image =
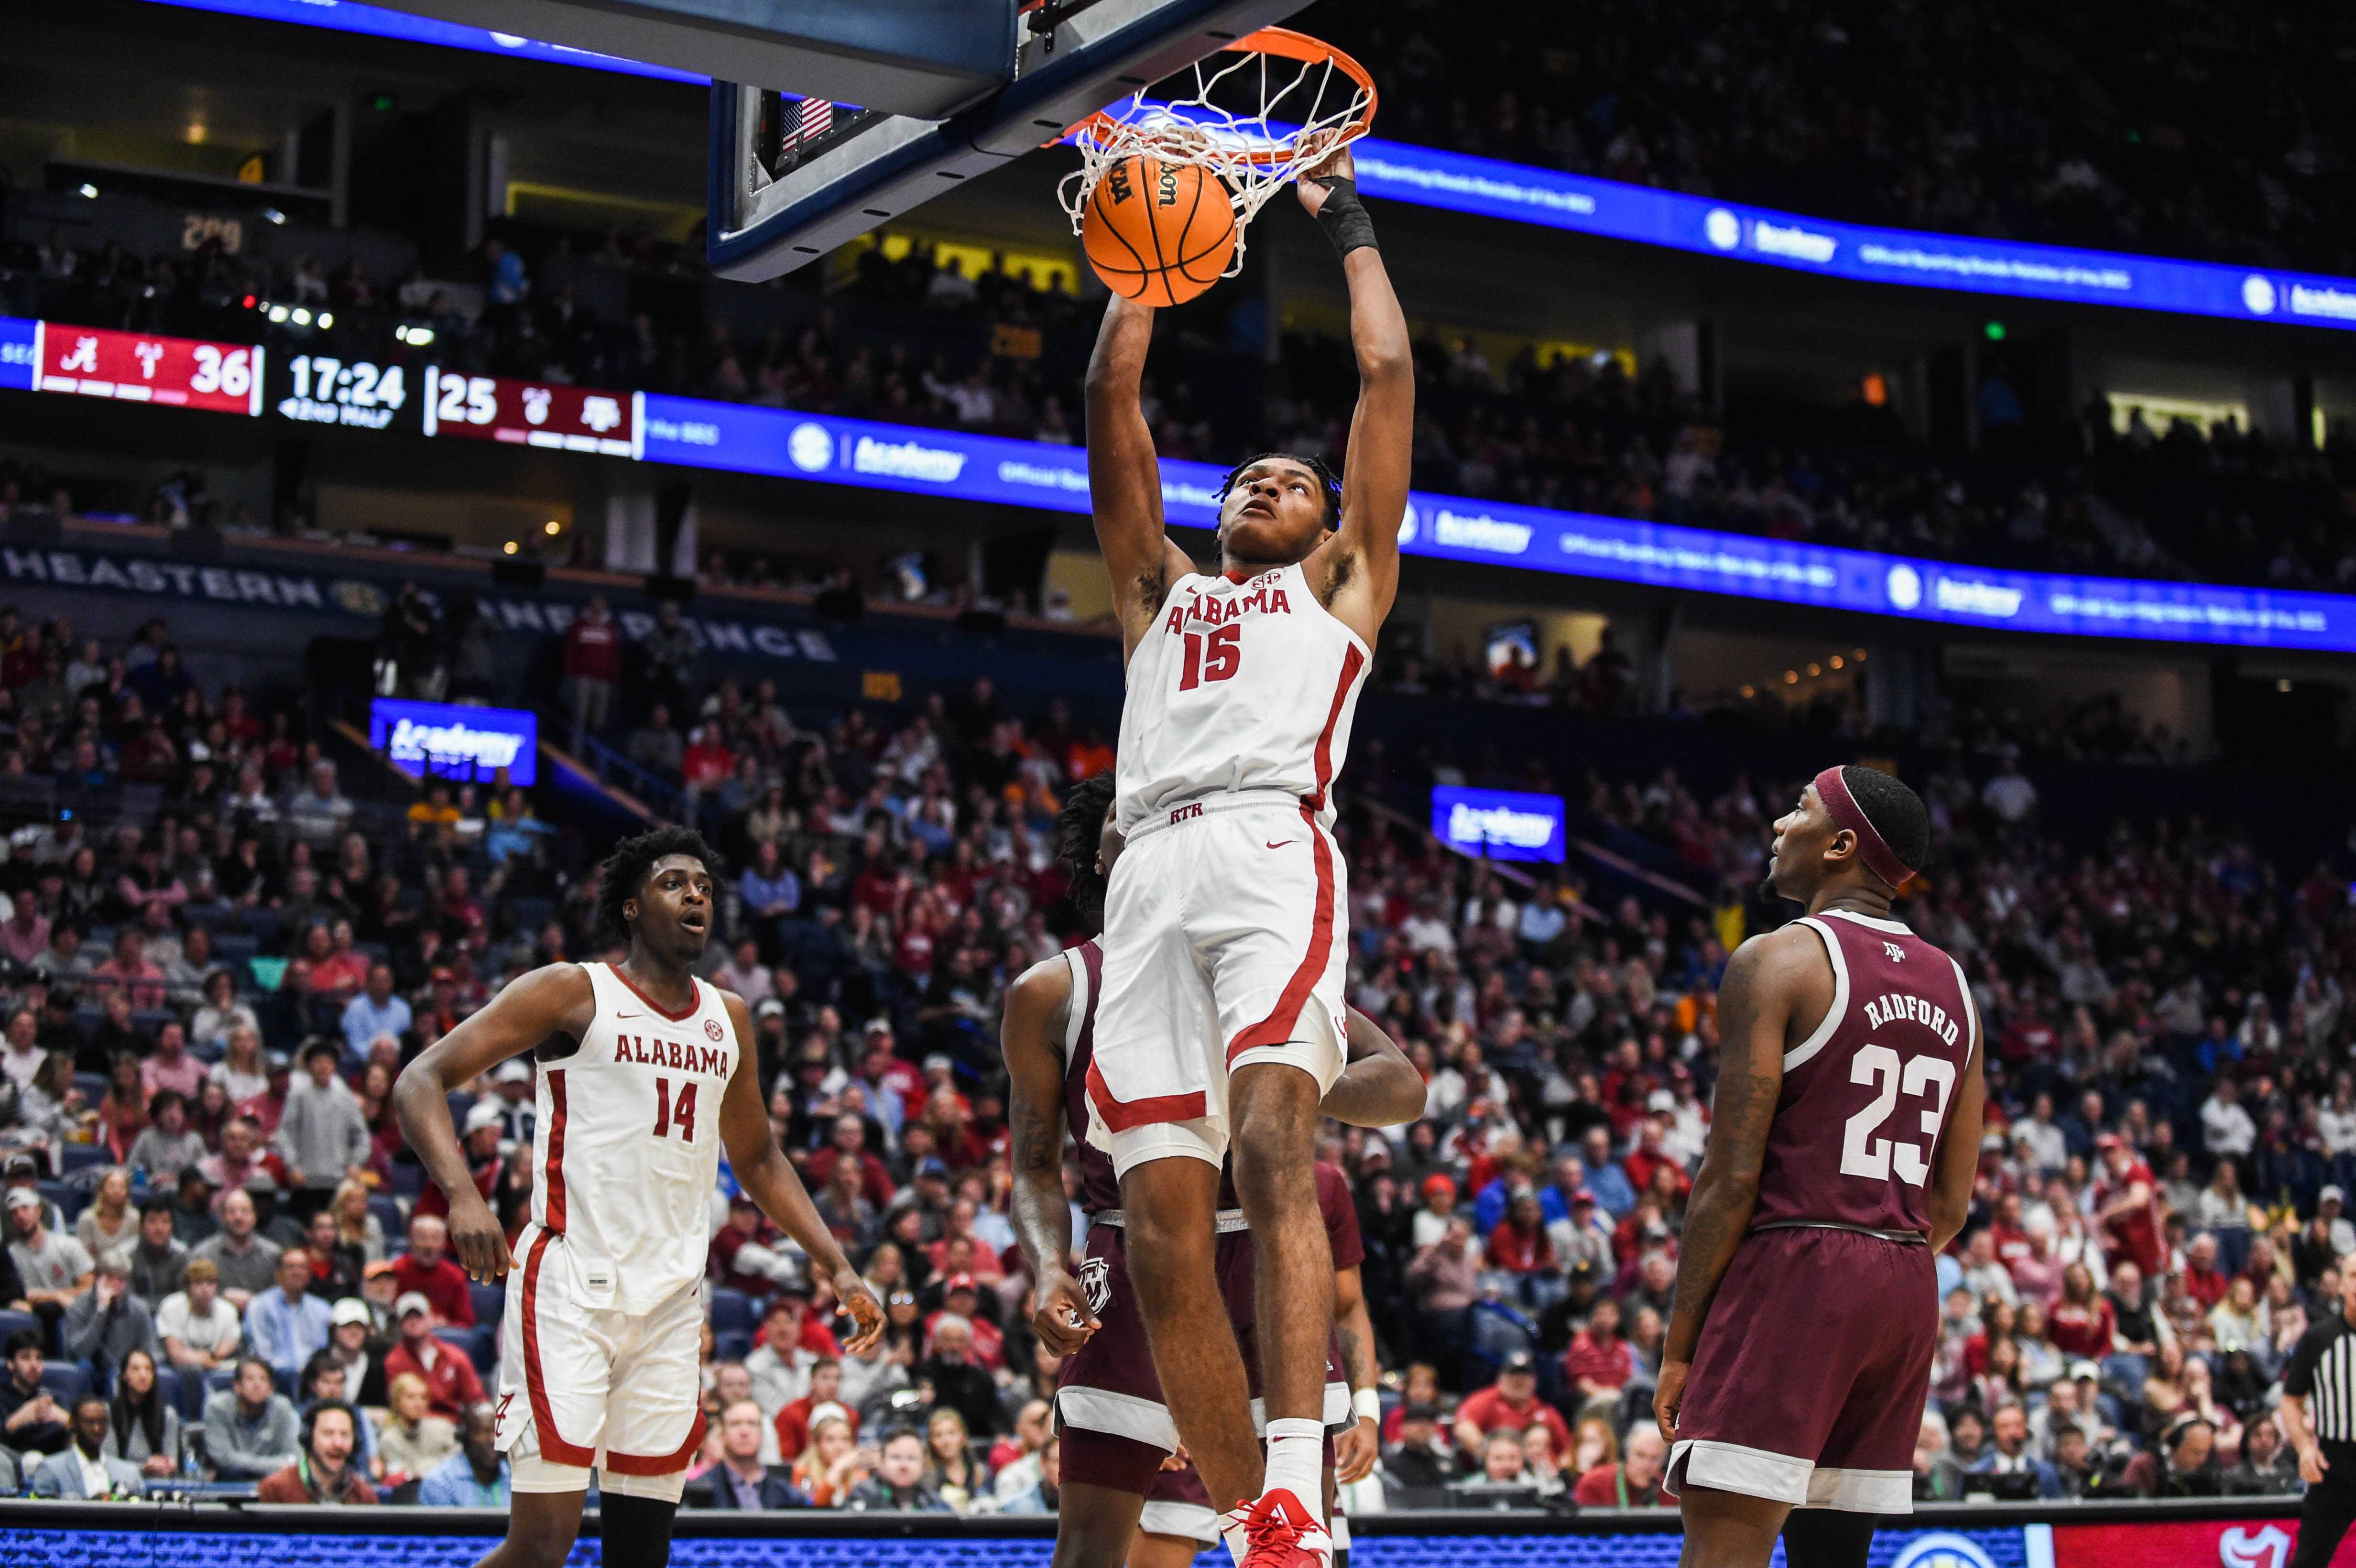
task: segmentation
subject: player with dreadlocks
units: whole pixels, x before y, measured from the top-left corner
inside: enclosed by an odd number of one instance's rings
[[[1009,989],[1001,1042],[1010,1078],[1013,1224],[1033,1283],[1033,1328],[1050,1352],[1066,1357],[1056,1400],[1060,1445],[1059,1528],[1054,1568],[1183,1568],[1221,1535],[1208,1495],[1193,1469],[1162,1467],[1179,1445],[1130,1283],[1128,1235],[1109,1156],[1082,1143],[1080,1206],[1090,1221],[1084,1258],[1075,1273],[1064,1167],[1067,1129],[1083,1125],[1105,957],[1092,939],[1030,967]],[[1325,1239],[1334,1257],[1334,1308],[1323,1414],[1345,1424],[1336,1449],[1340,1478],[1354,1481],[1370,1471],[1376,1455],[1375,1344],[1358,1274],[1363,1250],[1345,1179],[1331,1165],[1314,1168]],[[1396,1125],[1421,1115],[1426,1095],[1420,1077],[1380,1029],[1353,1009],[1348,1019],[1350,1062],[1323,1101],[1323,1114],[1357,1125]],[[1071,869],[1070,901],[1086,927],[1095,928],[1122,839],[1110,821],[1113,777],[1101,773],[1074,788],[1060,816],[1059,854]],[[1216,1270],[1232,1333],[1247,1348],[1254,1338],[1253,1243],[1230,1185],[1217,1218]]]
[[[884,1326],[883,1310],[820,1218],[774,1139],[757,1083],[747,1004],[691,973],[712,932],[717,859],[696,831],[674,826],[624,840],[603,863],[597,912],[606,933],[627,943],[623,962],[554,963],[521,976],[419,1056],[398,1080],[393,1098],[405,1136],[450,1200],[449,1235],[456,1258],[476,1281],[507,1280],[495,1441],[511,1461],[512,1503],[507,1537],[480,1568],[557,1568],[572,1551],[592,1469],[601,1475],[604,1561],[614,1568],[663,1568],[687,1467],[703,1439],[698,1363],[709,1211],[723,1147],[741,1189],[802,1248],[853,1322],[852,1352],[873,1344]],[[530,1052],[538,1070],[530,1217],[512,1248],[467,1172],[446,1097],[506,1060]]]

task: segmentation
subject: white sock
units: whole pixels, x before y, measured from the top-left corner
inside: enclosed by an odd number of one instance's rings
[[[1264,1490],[1289,1489],[1313,1518],[1323,1520],[1322,1474],[1324,1429],[1321,1421],[1304,1418],[1270,1419],[1266,1426],[1267,1446]]]

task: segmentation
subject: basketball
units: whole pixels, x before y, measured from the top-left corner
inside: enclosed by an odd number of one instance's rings
[[[1225,181],[1203,168],[1133,155],[1108,165],[1087,199],[1080,231],[1089,263],[1108,288],[1128,298],[1153,306],[1178,305],[1199,295],[1224,273],[1236,253],[1237,228],[1233,205]]]

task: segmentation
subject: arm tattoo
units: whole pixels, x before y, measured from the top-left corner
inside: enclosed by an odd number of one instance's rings
[[[1040,1170],[1060,1168],[1063,1149],[1063,1132],[1052,1106],[1033,1105],[1026,1099],[1015,1101],[1012,1141],[1015,1166],[1018,1170]]]
[[[1359,1358],[1360,1341],[1355,1328],[1345,1324],[1337,1323],[1334,1330],[1341,1352],[1341,1360],[1345,1381],[1355,1386],[1360,1361]]]

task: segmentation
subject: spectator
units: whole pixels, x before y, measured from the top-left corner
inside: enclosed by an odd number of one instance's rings
[[[276,1279],[281,1247],[258,1234],[258,1217],[252,1194],[240,1188],[225,1191],[216,1202],[220,1232],[193,1247],[190,1258],[209,1263],[218,1272],[222,1299],[241,1315],[259,1294],[270,1288]]]
[[[191,1258],[183,1274],[182,1289],[166,1297],[156,1312],[156,1328],[165,1353],[173,1365],[186,1373],[199,1374],[233,1362],[243,1341],[242,1316],[220,1295],[219,1268],[210,1258]]]
[[[227,1223],[225,1211],[231,1193],[244,1191],[250,1205],[254,1196],[249,1185],[257,1179],[273,1191],[282,1188],[284,1169],[280,1157],[263,1146],[266,1131],[260,1121],[246,1113],[245,1107],[260,1103],[249,1100],[220,1125],[219,1151],[198,1163],[218,1195],[214,1200],[216,1215]],[[283,1056],[273,1052],[268,1061],[274,1074],[283,1071]]]
[[[808,1371],[808,1392],[782,1405],[774,1420],[778,1454],[787,1462],[798,1458],[805,1449],[816,1421],[830,1408],[842,1416],[855,1435],[859,1423],[858,1413],[841,1403],[841,1368],[839,1360],[829,1357],[815,1359]],[[772,1324],[777,1317],[773,1309]]]
[[[294,1247],[284,1250],[277,1260],[274,1285],[252,1296],[244,1315],[248,1341],[252,1354],[267,1361],[278,1374],[291,1381],[298,1376],[313,1356],[327,1347],[331,1327],[329,1304],[312,1293],[313,1262],[307,1248]]]
[[[1589,1404],[1614,1403],[1634,1374],[1634,1360],[1627,1341],[1620,1334],[1620,1307],[1614,1299],[1605,1296],[1595,1302],[1585,1328],[1579,1330],[1564,1358],[1564,1371],[1570,1387]]]
[[[1990,1448],[1965,1469],[1966,1476],[2024,1477],[2027,1490],[2019,1492],[1999,1491],[1999,1496],[2052,1499],[2061,1496],[2060,1480],[2052,1467],[2037,1458],[2029,1450],[2028,1417],[2019,1403],[2008,1402],[1997,1405],[1990,1418]],[[1966,1480],[1966,1494],[1974,1489]]]
[[[302,1452],[296,1459],[261,1479],[256,1488],[257,1501],[280,1504],[374,1505],[380,1500],[361,1468],[352,1462],[358,1448],[359,1415],[352,1406],[340,1399],[323,1399],[314,1405],[301,1425]]]
[[[302,1050],[303,1079],[292,1086],[275,1139],[296,1195],[297,1212],[305,1215],[324,1205],[341,1183],[363,1179],[371,1150],[370,1135],[356,1098],[337,1072],[339,1059],[337,1045],[325,1038],[313,1038]]]
[[[131,1287],[131,1264],[121,1249],[108,1249],[97,1257],[92,1285],[72,1301],[63,1318],[62,1338],[64,1354],[68,1360],[91,1362],[110,1376],[134,1350],[153,1356],[160,1350],[153,1315]]]
[[[1382,1466],[1387,1493],[1395,1506],[1411,1506],[1397,1495],[1399,1490],[1420,1491],[1444,1487],[1456,1477],[1454,1453],[1440,1434],[1440,1413],[1436,1403],[1412,1403],[1402,1406],[1398,1442],[1383,1456]]]
[[[2039,793],[2035,784],[2020,773],[2017,756],[2008,751],[2001,760],[1997,773],[1982,790],[1981,798],[1984,804],[2005,827],[2017,827],[2027,819],[2039,805]]]
[[[316,850],[326,850],[340,841],[352,818],[354,808],[350,800],[339,792],[336,764],[323,760],[312,764],[305,786],[290,795],[283,810],[284,820],[296,837]]]
[[[1458,1408],[1454,1436],[1467,1454],[1481,1454],[1486,1435],[1499,1430],[1518,1434],[1533,1424],[1547,1425],[1557,1454],[1569,1454],[1572,1446],[1569,1428],[1557,1410],[1536,1398],[1535,1360],[1528,1351],[1515,1350],[1504,1357],[1494,1383],[1466,1396]]]
[[[574,746],[577,750],[584,734],[601,733],[611,720],[613,697],[622,677],[623,637],[612,616],[605,595],[595,593],[568,628],[564,638],[563,678],[570,683],[569,698]]]
[[[187,1097],[168,1089],[156,1092],[148,1101],[148,1123],[138,1134],[126,1151],[124,1165],[134,1172],[144,1172],[152,1185],[169,1186],[177,1182],[181,1172],[196,1167],[208,1154],[203,1137],[187,1125]]]
[[[679,601],[665,597],[658,606],[656,623],[640,642],[640,652],[646,662],[646,686],[651,700],[677,711],[689,711],[691,705],[690,683],[699,653],[696,634],[684,622]]]
[[[384,1371],[389,1381],[408,1372],[417,1374],[427,1383],[432,1409],[455,1422],[470,1405],[484,1402],[486,1395],[477,1372],[466,1356],[438,1339],[434,1333],[431,1305],[423,1295],[411,1290],[397,1299],[393,1311],[401,1339],[386,1354]]]
[[[973,1455],[966,1422],[956,1409],[946,1407],[935,1409],[926,1421],[926,1483],[956,1513],[976,1512],[977,1504],[986,1505],[990,1497],[991,1473]]]
[[[58,1233],[49,1227],[46,1203],[35,1188],[16,1185],[5,1189],[5,1200],[11,1238],[8,1253],[21,1284],[24,1298],[54,1333],[75,1298],[90,1288],[95,1265],[87,1250],[73,1237]]]
[[[94,1258],[112,1248],[128,1248],[137,1241],[138,1221],[131,1203],[132,1182],[128,1172],[119,1167],[103,1169],[91,1200],[74,1223],[74,1236]]]
[[[855,1511],[948,1513],[953,1510],[926,1484],[926,1443],[912,1428],[899,1427],[885,1435],[873,1474],[851,1490],[847,1506]]]
[[[409,1253],[394,1260],[394,1277],[402,1296],[417,1295],[426,1305],[436,1322],[455,1327],[473,1327],[475,1319],[469,1282],[464,1269],[447,1253],[447,1225],[440,1218],[423,1216],[412,1221]]]
[[[1488,1434],[1476,1449],[1481,1467],[1478,1472],[1455,1484],[1457,1490],[1472,1492],[1506,1488],[1535,1488],[1535,1484],[1528,1473],[1521,1434],[1502,1428]]]
[[[364,1059],[377,1040],[390,1037],[397,1041],[411,1029],[414,1019],[409,1002],[395,993],[395,976],[391,965],[380,961],[369,965],[365,987],[344,1006],[339,1024],[347,1051],[354,1060]]]
[[[70,1444],[44,1461],[31,1474],[31,1490],[34,1497],[71,1500],[108,1500],[138,1499],[145,1494],[145,1483],[138,1467],[108,1453],[112,1422],[106,1399],[89,1393],[76,1401],[71,1414]]]
[[[691,1506],[722,1509],[761,1510],[811,1508],[811,1499],[793,1483],[789,1467],[764,1464],[761,1458],[765,1420],[758,1403],[747,1397],[726,1403],[721,1413],[721,1458],[694,1483]]]
[[[1471,1307],[1479,1296],[1479,1258],[1472,1246],[1472,1228],[1459,1217],[1451,1220],[1439,1240],[1421,1249],[1407,1270],[1407,1282],[1415,1294],[1417,1334],[1427,1359],[1443,1371],[1444,1380],[1453,1385],[1461,1381],[1451,1374],[1459,1367],[1469,1336]]]
[[[1622,1462],[1593,1467],[1581,1475],[1573,1489],[1573,1499],[1582,1508],[1645,1508],[1665,1506],[1666,1500],[1660,1490],[1666,1457],[1666,1447],[1655,1425],[1640,1422],[1629,1433]]]
[[[913,1371],[916,1381],[932,1384],[937,1408],[948,1407],[962,1416],[969,1431],[992,1435],[999,1430],[1002,1415],[995,1381],[988,1371],[971,1360],[972,1321],[945,1311],[932,1322],[932,1353]],[[881,1474],[891,1475],[888,1460]]]
[[[511,1499],[509,1457],[496,1447],[497,1424],[492,1406],[478,1403],[466,1411],[462,1449],[423,1477],[417,1495],[418,1506],[507,1509]]]
[[[2252,1421],[2245,1427],[2240,1461],[2221,1475],[2219,1490],[2224,1496],[2261,1496],[2285,1494],[2297,1490],[2298,1483],[2296,1457],[2284,1442],[2279,1427],[2271,1420]]]
[[[847,1413],[838,1411],[819,1414],[813,1424],[810,1444],[792,1467],[792,1483],[810,1498],[815,1508],[846,1508],[852,1494],[869,1478],[878,1456],[857,1445]]]
[[[414,1371],[402,1371],[388,1378],[388,1412],[378,1431],[378,1447],[391,1485],[430,1476],[460,1455],[458,1426],[450,1417],[434,1412],[431,1391],[425,1377]]]
[[[151,1197],[141,1206],[138,1237],[129,1252],[132,1293],[155,1311],[166,1298],[180,1291],[190,1253],[175,1239],[172,1203],[166,1199]]]
[[[1060,1508],[1060,1436],[1051,1433],[1037,1455],[1037,1482],[1031,1487],[1001,1500],[1000,1509],[1002,1513],[1023,1515],[1055,1515]]]
[[[2118,1488],[2123,1495],[2147,1498],[2213,1496],[2220,1490],[2221,1472],[2214,1456],[2215,1427],[2211,1421],[2197,1413],[2180,1416],[2156,1438],[2152,1448],[2135,1454],[2122,1473]]]
[[[163,1395],[155,1358],[143,1349],[127,1355],[118,1369],[114,1396],[110,1405],[110,1430],[105,1450],[111,1456],[137,1467],[143,1477],[152,1478],[174,1476],[180,1470],[185,1445],[179,1411]]]
[[[232,1481],[257,1481],[296,1464],[302,1431],[293,1403],[274,1391],[269,1364],[256,1356],[239,1360],[231,1386],[213,1392],[205,1404],[206,1456],[219,1478]]]
[[[19,1328],[4,1341],[8,1369],[7,1378],[0,1382],[0,1445],[24,1454],[58,1454],[65,1448],[69,1440],[70,1414],[43,1382],[45,1369],[41,1332],[33,1328]]]

